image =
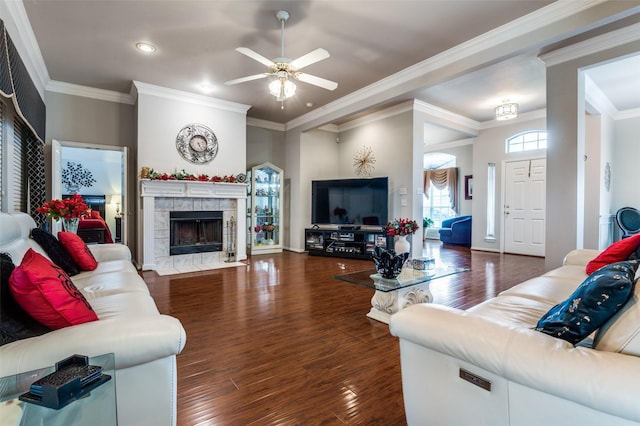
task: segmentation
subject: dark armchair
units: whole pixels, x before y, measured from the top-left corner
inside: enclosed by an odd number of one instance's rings
[[[640,232],[640,210],[632,207],[623,207],[617,211],[616,216],[616,220],[622,232],[622,238],[626,238],[639,232]]]
[[[440,235],[440,240],[445,244],[457,245],[469,247],[471,246],[471,240],[472,218],[471,216],[461,216],[458,217],[442,221],[442,226],[439,231]]]

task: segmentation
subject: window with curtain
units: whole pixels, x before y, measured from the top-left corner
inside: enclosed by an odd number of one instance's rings
[[[0,137],[2,144],[0,150],[0,210],[7,212],[21,211],[30,213],[39,226],[45,219],[44,215],[37,213],[36,209],[46,200],[46,181],[44,172],[44,140],[46,113],[45,105],[3,23],[0,19],[0,91],[2,107],[0,114]]]
[[[423,215],[432,219],[435,227],[440,227],[443,220],[450,218],[455,217],[457,213],[458,187],[458,169],[454,167],[431,170],[424,170],[424,194]]]

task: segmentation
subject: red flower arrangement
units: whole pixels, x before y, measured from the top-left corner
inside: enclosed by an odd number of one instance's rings
[[[389,222],[385,227],[385,231],[388,236],[397,236],[401,235],[405,236],[414,234],[419,228],[417,222],[413,220],[404,218],[406,219],[395,219]]]
[[[76,193],[72,198],[64,199],[54,199],[48,202],[45,202],[42,206],[37,208],[37,211],[50,217],[57,221],[61,219],[65,219],[78,218],[85,215],[89,208],[80,195]]]

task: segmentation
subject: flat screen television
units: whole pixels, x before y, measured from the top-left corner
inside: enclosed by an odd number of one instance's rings
[[[365,178],[318,180],[312,180],[312,225],[386,225],[388,221],[388,177],[378,177],[376,178]]]

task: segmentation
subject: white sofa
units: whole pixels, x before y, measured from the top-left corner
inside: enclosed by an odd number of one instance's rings
[[[534,330],[538,321],[549,309],[569,296],[586,277],[585,265],[599,253],[593,250],[576,250],[567,255],[562,267],[520,284],[473,308],[465,311],[434,304],[414,305],[392,316],[390,324],[391,333],[399,337],[405,410],[409,425],[567,426],[572,425],[614,426],[640,425],[640,285],[636,285],[634,294],[621,311],[591,336],[591,342],[574,345]],[[480,387],[490,382],[490,390]]]
[[[176,356],[185,346],[186,336],[181,323],[175,318],[160,314],[144,282],[131,262],[130,250],[125,246],[119,244],[89,245],[98,263],[96,270],[79,274],[71,277],[72,282],[81,291],[96,313],[99,320],[52,331],[43,335],[13,342],[0,347],[0,376],[2,377],[49,366],[73,354],[95,356],[107,353],[115,353],[117,409],[118,424],[126,426],[156,425],[174,425],[176,421]],[[28,236],[35,223],[29,215],[22,213],[11,215],[0,213],[0,252],[8,253],[15,264],[19,265],[24,253],[30,248],[46,256],[44,250]]]

